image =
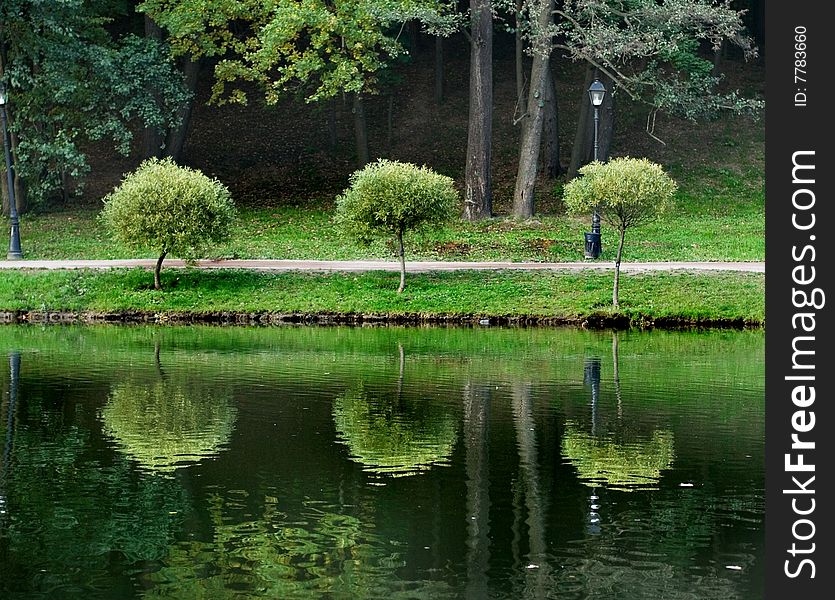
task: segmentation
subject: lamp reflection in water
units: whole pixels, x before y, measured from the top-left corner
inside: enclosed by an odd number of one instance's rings
[[[591,390],[591,430],[592,436],[596,436],[597,422],[597,408],[599,399],[600,389],[601,360],[597,357],[586,357],[584,365],[584,385]],[[589,510],[588,517],[587,532],[591,534],[599,534],[600,532],[599,498],[596,488],[594,488],[589,498]]]
[[[648,434],[636,434],[636,423],[624,421],[617,361],[617,342],[615,337],[613,344],[616,406],[613,419],[606,421],[601,414],[600,395],[600,376],[599,359],[593,358],[587,359],[584,368],[584,380],[591,392],[591,432],[585,431],[579,422],[570,420],[566,422],[561,445],[563,455],[577,471],[581,483],[591,488],[589,499],[587,532],[599,534],[601,525],[599,489],[627,492],[656,489],[662,471],[671,467],[674,457],[673,432],[667,429],[654,429]]]

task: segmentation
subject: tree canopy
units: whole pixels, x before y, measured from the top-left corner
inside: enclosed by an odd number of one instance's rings
[[[387,67],[387,62],[407,52],[400,39],[403,24],[411,20],[421,21],[430,31],[446,34],[453,30],[456,18],[446,1],[420,0],[210,0],[198,4],[173,0],[144,0],[139,8],[168,30],[175,53],[221,57],[215,68],[215,82],[212,99],[218,102],[246,102],[247,92],[240,84],[246,82],[256,83],[263,89],[267,103],[274,103],[287,94],[302,94],[309,102],[331,97],[344,92],[373,93],[378,91],[380,73]]]
[[[164,130],[177,124],[177,111],[189,95],[167,49],[160,42],[132,35],[113,35],[109,27],[121,8],[115,0],[64,0],[53,2],[33,0],[5,0],[0,5],[0,76],[6,84],[12,118],[17,174],[25,179],[31,202],[43,202],[61,191],[68,196],[70,183],[79,186],[90,169],[84,147],[91,141],[110,139],[120,153],[128,154],[133,137],[132,124]]]

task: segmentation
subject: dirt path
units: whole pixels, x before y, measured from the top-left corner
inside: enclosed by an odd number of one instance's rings
[[[205,269],[243,269],[274,272],[293,271],[332,272],[397,271],[400,265],[393,261],[366,260],[348,261],[283,260],[198,260],[194,266]],[[567,262],[555,263],[533,262],[461,262],[439,261],[413,261],[406,264],[407,272],[453,271],[464,270],[547,270],[556,271],[609,270],[614,269],[614,264],[609,262]],[[86,269],[141,268],[152,269],[156,263],[155,259],[127,259],[123,260],[38,260],[0,261],[0,269],[55,270]],[[765,262],[642,262],[638,263],[622,263],[621,270],[628,273],[655,271],[710,271],[765,272]],[[187,266],[184,261],[179,259],[165,260],[164,268]]]

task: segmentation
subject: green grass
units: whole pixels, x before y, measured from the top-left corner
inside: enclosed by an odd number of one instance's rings
[[[628,231],[624,255],[625,261],[755,261],[764,259],[764,191],[761,171],[753,167],[745,171],[707,166],[688,168],[673,165],[670,170],[680,186],[674,210],[655,223]],[[476,223],[457,221],[447,226],[406,236],[408,259],[544,261],[574,261],[583,259],[583,232],[590,229],[590,218],[573,218],[562,214],[541,215],[528,223],[500,217]],[[307,207],[242,208],[230,242],[213,249],[209,254],[213,258],[265,258],[345,260],[371,258],[395,258],[392,242],[379,241],[366,248],[344,235],[334,226],[332,199],[310,201]],[[24,254],[27,259],[75,259],[154,257],[154,252],[137,253],[116,243],[97,221],[95,209],[75,209],[37,215],[23,215],[21,222],[21,235]],[[603,222],[603,260],[613,260],[617,233]]]
[[[397,295],[398,273],[333,274],[329,275],[297,273],[269,274],[237,270],[204,271],[196,269],[163,269],[164,292],[151,290],[151,273],[137,269],[108,271],[6,272],[0,282],[0,311],[35,311],[189,313],[349,313],[395,315],[446,315],[537,316],[572,319],[593,315],[613,316],[622,315],[634,322],[669,318],[688,321],[739,320],[757,324],[764,323],[764,276],[760,274],[719,273],[708,275],[665,273],[622,276],[620,311],[611,309],[612,274],[586,272],[579,274],[529,272],[459,272],[409,275],[405,293]]]

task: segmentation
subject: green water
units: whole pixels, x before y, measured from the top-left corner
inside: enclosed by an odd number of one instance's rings
[[[764,573],[764,335],[760,332],[592,332],[559,329],[94,327],[0,326],[0,439],[4,440],[0,477],[0,598],[377,598],[756,599],[762,597]]]

